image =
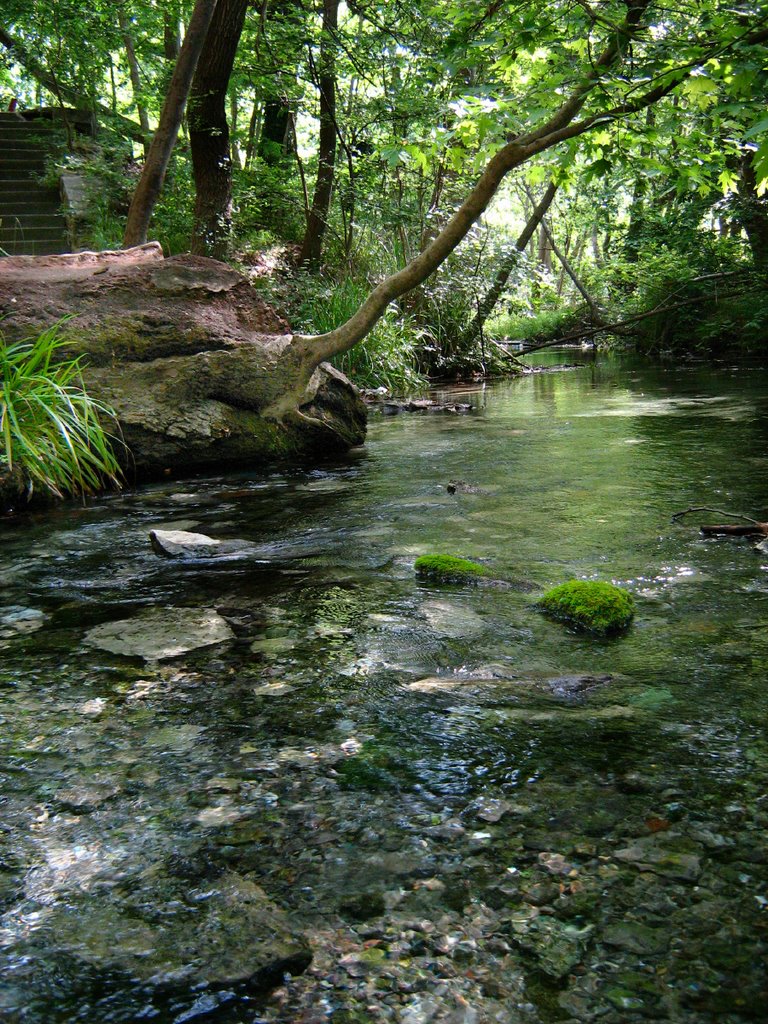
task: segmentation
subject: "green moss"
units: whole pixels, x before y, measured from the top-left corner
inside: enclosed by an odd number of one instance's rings
[[[489,573],[485,566],[468,560],[449,555],[435,555],[422,555],[415,560],[414,567],[417,575],[430,580],[441,582],[465,582],[484,577],[489,577]]]
[[[539,604],[542,610],[553,618],[565,621],[582,630],[599,635],[611,635],[627,628],[634,614],[634,602],[629,593],[609,583],[592,581],[574,580],[557,586],[546,593]]]

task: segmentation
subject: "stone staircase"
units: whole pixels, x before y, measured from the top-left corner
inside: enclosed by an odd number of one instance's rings
[[[27,121],[15,113],[1,112],[0,117],[0,255],[44,255],[67,252],[70,248],[66,220],[61,208],[61,201],[57,190],[39,183],[39,177],[44,172],[46,155],[52,146],[54,133],[50,120]]]

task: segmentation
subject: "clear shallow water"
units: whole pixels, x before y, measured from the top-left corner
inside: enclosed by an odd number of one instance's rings
[[[764,729],[768,652],[768,561],[743,540],[703,540],[696,515],[673,525],[673,511],[706,504],[763,518],[768,510],[768,374],[758,370],[659,370],[615,359],[462,393],[475,409],[469,416],[404,416],[372,420],[367,448],[323,469],[169,483],[2,527],[0,701],[3,785],[2,946],[7,974],[0,1005],[13,1021],[127,1020],[374,1021],[726,1020],[764,1020],[767,882],[768,760]],[[178,936],[221,915],[217,901],[231,881],[258,884],[308,937],[316,956],[311,970],[266,1001],[206,962],[206,949]],[[158,607],[217,608],[236,632],[234,641],[157,664],[106,654],[82,643],[88,628]],[[626,638],[589,640],[541,617],[533,606],[539,590],[573,576],[613,580],[635,593],[638,617]],[[175,527],[260,544],[256,558],[184,564],[155,557],[146,539],[150,528]],[[520,586],[461,588],[426,585],[413,577],[413,558],[431,550],[480,559]],[[547,680],[581,674],[613,677],[569,695]],[[236,948],[254,940],[236,913],[224,928]],[[20,620],[18,608],[44,613],[42,629],[19,633]],[[470,482],[483,493],[446,493],[451,479]],[[195,968],[170,978],[185,951]]]

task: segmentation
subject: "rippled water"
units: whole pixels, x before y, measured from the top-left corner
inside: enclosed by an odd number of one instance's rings
[[[703,504],[765,518],[768,511],[768,375],[764,370],[659,369],[610,359],[461,393],[474,409],[469,415],[406,415],[372,420],[367,447],[323,468],[170,482],[3,526],[0,560],[0,700],[3,791],[0,867],[1,943],[6,973],[0,1008],[11,1021],[404,1021],[681,1020],[764,1020],[767,882],[768,762],[764,728],[768,654],[768,558],[742,539],[702,539],[696,515],[672,524],[674,511]],[[235,632],[232,641],[157,663],[96,651],[83,641],[92,626],[168,607],[217,609]],[[316,953],[312,970],[268,998],[239,982],[244,971],[222,965],[222,944],[241,950],[256,941],[242,893],[256,883]],[[626,637],[605,642],[583,637],[541,617],[534,604],[540,590],[574,576],[616,581],[636,595],[637,619]],[[243,558],[181,562],[155,557],[146,538],[151,528],[180,528],[258,545]],[[432,550],[482,560],[512,587],[429,586],[413,577],[413,559]],[[565,690],[551,679],[584,674],[612,679]],[[446,492],[450,480],[467,481],[477,493]]]

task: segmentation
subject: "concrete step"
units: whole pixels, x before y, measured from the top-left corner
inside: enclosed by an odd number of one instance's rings
[[[14,242],[33,241],[66,237],[64,220],[51,218],[49,222],[34,226],[20,225],[9,219],[6,225],[5,219],[0,226],[0,246],[5,247],[6,242]]]
[[[0,123],[25,123],[24,119],[22,118],[20,114],[16,112],[0,111]]]
[[[44,166],[44,154],[42,151],[40,154],[20,152],[16,150],[4,151],[0,154],[0,166],[11,168],[35,168]]]
[[[0,201],[12,202],[16,201],[25,202],[40,199],[60,199],[58,190],[33,180],[23,179],[0,180]]]
[[[50,123],[34,123],[20,122],[12,124],[0,122],[0,137],[9,140],[22,138],[45,139],[53,136],[54,130]]]
[[[21,218],[32,215],[61,214],[61,204],[58,197],[33,199],[28,197],[25,201],[18,200],[6,201],[0,191],[0,219],[15,216]]]
[[[0,243],[0,247],[6,255],[28,255],[39,256],[65,253],[71,251],[67,241],[62,239],[46,239],[30,242],[20,242],[4,244]],[[0,257],[0,271],[2,267],[2,261]]]
[[[15,182],[22,186],[29,184],[38,184],[37,180],[43,171],[43,165],[28,167],[13,166],[9,167],[0,163],[0,181],[6,181]]]
[[[37,157],[44,158],[50,150],[40,143],[42,142],[38,139],[30,139],[25,135],[17,139],[3,139],[0,136],[0,161],[4,161],[8,157],[14,156],[19,157]]]
[[[66,219],[61,213],[48,211],[40,211],[36,209],[34,212],[20,213],[0,213],[0,230],[9,229],[13,227],[18,227],[25,231],[32,228],[45,227],[55,228],[54,234],[61,230],[66,230]]]

